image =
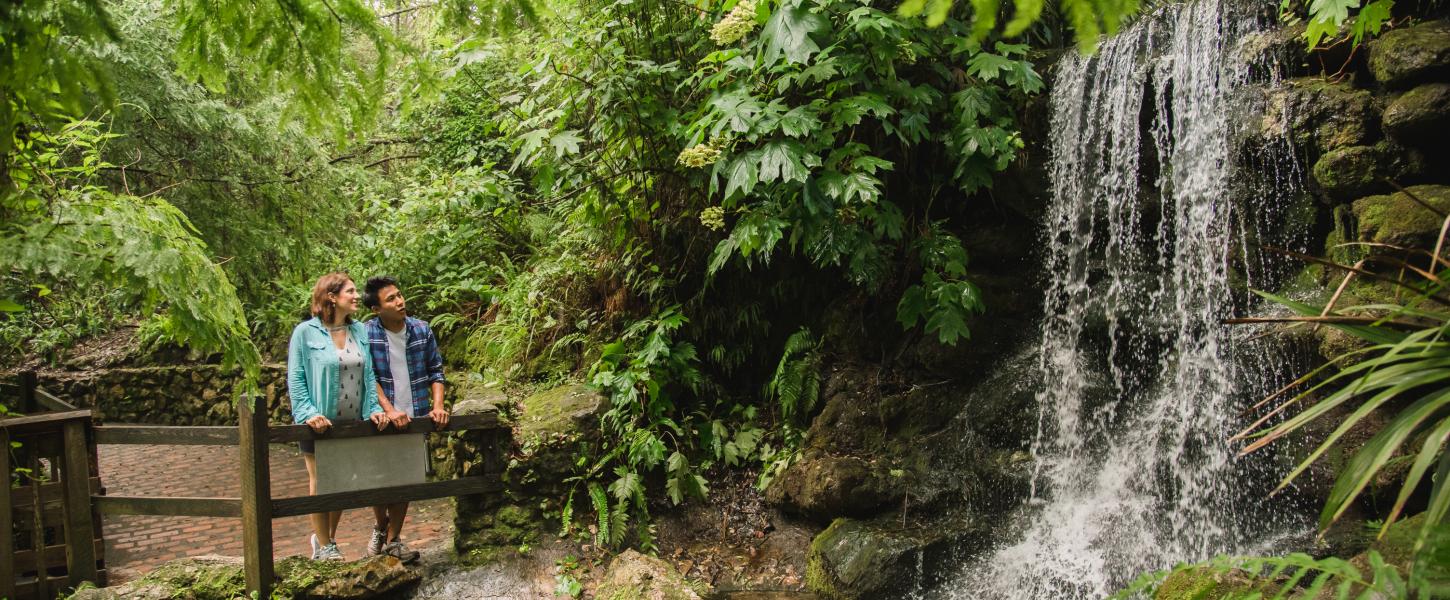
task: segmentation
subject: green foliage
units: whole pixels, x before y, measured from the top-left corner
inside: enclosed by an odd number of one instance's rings
[[[1416,278],[1411,280],[1380,277],[1404,294],[1404,301],[1344,307],[1316,307],[1265,293],[1260,294],[1303,315],[1302,319],[1325,323],[1367,342],[1366,347],[1347,352],[1299,378],[1295,384],[1307,384],[1303,390],[1280,403],[1233,439],[1251,440],[1240,454],[1251,453],[1301,429],[1314,420],[1326,417],[1340,419],[1336,429],[1279,484],[1283,489],[1344,440],[1347,433],[1376,411],[1393,411],[1395,416],[1358,450],[1340,472],[1321,512],[1320,525],[1324,529],[1341,517],[1382,470],[1404,453],[1414,457],[1396,500],[1380,530],[1381,537],[1402,514],[1407,502],[1433,471],[1425,520],[1413,549],[1420,554],[1434,529],[1450,521],[1450,403],[1450,342],[1444,338],[1450,330],[1450,298],[1445,297],[1444,279],[1450,270],[1438,270],[1439,256],[1423,253],[1430,258],[1429,271],[1395,256],[1371,256],[1365,261],[1388,264]],[[1362,269],[1322,261],[1345,271],[1348,277],[1375,274]],[[1306,405],[1295,414],[1276,423],[1271,421],[1295,404]],[[1344,417],[1331,416],[1347,410]]]
[[[1366,573],[1349,561],[1333,557],[1318,560],[1301,552],[1282,557],[1238,557],[1220,556],[1204,563],[1179,565],[1169,571],[1144,574],[1126,588],[1110,597],[1115,600],[1124,600],[1163,589],[1165,583],[1176,577],[1212,582],[1183,591],[1182,597],[1210,597],[1226,600],[1283,600],[1291,598],[1403,598],[1409,597],[1404,577],[1376,551],[1367,554],[1370,569]],[[1237,583],[1223,584],[1217,581],[1226,578]]]
[[[1139,0],[1061,0],[1059,8],[1073,28],[1080,47],[1087,49],[1094,46],[1099,35],[1112,35],[1123,22],[1138,11]],[[905,0],[898,8],[899,14],[910,17],[924,15],[926,24],[935,27],[947,21],[957,4],[955,0]],[[996,29],[999,17],[1009,4],[998,0],[970,0],[969,4],[972,12],[971,36],[975,39],[981,39]],[[1003,28],[1002,34],[1008,37],[1018,36],[1040,19],[1047,4],[1046,0],[1011,0],[1012,17]]]
[[[84,120],[72,122],[55,131],[32,129],[25,138],[16,140],[15,151],[5,157],[12,185],[0,199],[0,215],[5,226],[0,231],[0,261],[22,276],[89,286],[112,286],[131,291],[145,313],[165,306],[159,326],[168,337],[201,351],[222,353],[224,364],[240,367],[244,378],[239,393],[250,390],[260,371],[260,357],[249,336],[247,320],[230,279],[210,257],[187,217],[165,200],[116,194],[94,184],[97,171],[110,165],[100,159],[102,145],[115,136],[102,131],[100,122]]]
[[[1316,48],[1326,40],[1339,39],[1343,32],[1351,39],[1353,45],[1358,46],[1365,38],[1378,35],[1383,27],[1391,18],[1395,0],[1306,0],[1288,0],[1281,0],[1280,9],[1281,20],[1292,22],[1302,20],[1306,22],[1305,38],[1310,49]]]

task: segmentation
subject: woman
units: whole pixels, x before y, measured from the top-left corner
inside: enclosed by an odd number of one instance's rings
[[[381,428],[387,424],[378,400],[375,379],[367,347],[368,338],[363,324],[352,319],[351,315],[358,310],[358,291],[347,273],[335,272],[322,276],[314,286],[311,299],[312,318],[298,325],[291,336],[288,358],[288,386],[294,423],[304,423],[317,433],[325,433],[337,419],[370,419]],[[311,539],[314,560],[344,560],[336,544],[335,535],[342,511],[311,514],[314,533]],[[310,493],[316,495],[317,471],[313,440],[299,442],[308,474]]]

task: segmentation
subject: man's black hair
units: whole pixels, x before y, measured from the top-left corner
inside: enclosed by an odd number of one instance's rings
[[[380,292],[390,286],[395,287],[399,286],[398,281],[394,278],[390,276],[376,276],[368,279],[365,285],[365,292],[363,298],[363,304],[371,310],[375,310],[380,306],[381,300],[379,296]]]

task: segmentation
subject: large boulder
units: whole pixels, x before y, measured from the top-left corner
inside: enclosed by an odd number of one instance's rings
[[[1321,78],[1300,78],[1289,80],[1268,90],[1262,109],[1262,117],[1254,121],[1244,141],[1248,148],[1259,149],[1285,139],[1289,140],[1312,160],[1333,149],[1371,144],[1377,136],[1378,116],[1375,111],[1374,98],[1369,91],[1355,88],[1347,83],[1334,82]]]
[[[1443,219],[1441,214],[1450,213],[1450,186],[1436,185],[1418,185],[1393,194],[1372,196],[1360,199],[1353,203],[1353,212],[1358,224],[1358,237],[1359,241],[1389,244],[1402,247],[1432,249],[1440,231]]]
[[[595,592],[595,600],[700,600],[701,594],[668,563],[660,559],[643,555],[634,550],[627,550],[611,561]]]
[[[1416,142],[1442,144],[1445,131],[1450,131],[1450,83],[1433,83],[1419,86],[1394,99],[1386,108],[1383,115],[1383,126],[1385,131],[1397,139],[1412,143]]]
[[[1386,87],[1402,89],[1421,82],[1450,75],[1450,21],[1438,20],[1411,27],[1391,30],[1369,44],[1368,64],[1373,77]]]
[[[806,583],[809,590],[827,599],[836,600],[899,598],[931,583],[920,579],[932,573],[947,572],[952,547],[970,539],[974,541],[984,539],[983,531],[968,522],[957,522],[956,516],[945,516],[924,525],[901,526],[894,517],[868,521],[844,518],[836,520],[813,540],[807,556]]]

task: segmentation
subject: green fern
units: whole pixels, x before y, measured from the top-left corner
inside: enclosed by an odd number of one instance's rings
[[[1111,596],[1110,600],[1127,600],[1155,593],[1186,597],[1210,597],[1226,600],[1286,600],[1292,598],[1333,598],[1340,600],[1351,598],[1407,598],[1409,593],[1406,582],[1394,566],[1386,562],[1378,552],[1371,550],[1366,556],[1370,571],[1363,572],[1351,562],[1335,557],[1320,559],[1301,553],[1280,557],[1246,557],[1220,556],[1203,563],[1181,564],[1170,570],[1144,574],[1127,587]]]
[[[803,328],[788,337],[773,376],[766,384],[765,397],[776,400],[781,411],[782,421],[791,424],[798,424],[803,417],[810,414],[818,400],[820,384],[819,373],[820,356],[818,352],[819,343],[807,328]]]
[[[597,527],[594,537],[595,544],[604,545],[610,538],[610,523],[611,523],[608,498],[603,487],[596,483],[591,482],[588,486],[588,492],[596,515]]]

